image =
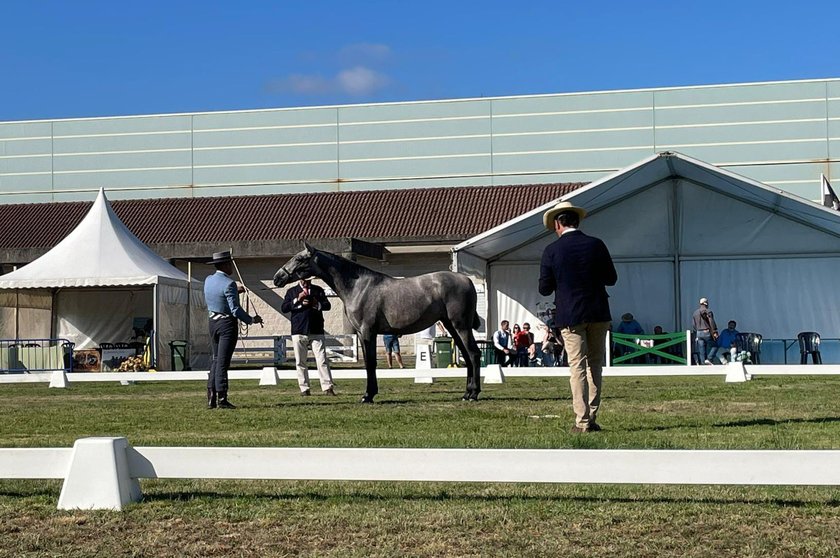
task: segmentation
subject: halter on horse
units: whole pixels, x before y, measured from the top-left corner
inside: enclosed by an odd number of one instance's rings
[[[273,281],[276,287],[281,287],[301,278],[316,276],[324,281],[336,292],[343,302],[346,316],[361,339],[367,375],[367,387],[361,402],[371,404],[378,391],[376,372],[376,338],[378,334],[404,334],[415,333],[441,321],[466,359],[468,375],[464,400],[477,400],[480,390],[480,352],[472,331],[481,325],[476,309],[477,294],[471,281],[466,275],[445,271],[400,279],[377,272],[337,255],[321,251],[305,244],[305,249],[294,256],[275,273]]]

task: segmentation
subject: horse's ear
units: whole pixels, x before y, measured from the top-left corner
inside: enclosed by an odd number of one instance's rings
[[[315,252],[315,248],[313,247],[305,241],[303,241],[304,246],[305,250],[312,254]]]

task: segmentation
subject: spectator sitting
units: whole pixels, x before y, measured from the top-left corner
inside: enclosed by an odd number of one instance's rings
[[[640,324],[636,321],[631,313],[624,313],[622,318],[615,331],[618,333],[628,335],[643,335],[644,331]],[[615,352],[618,356],[622,356],[631,352],[631,348],[621,345],[616,345]],[[633,363],[637,363],[639,359],[635,358],[628,362]]]
[[[731,348],[736,346],[736,340],[739,333],[736,328],[737,323],[733,320],[728,321],[728,327],[720,332],[717,342],[720,351],[717,356],[722,364],[726,364],[727,362],[726,356],[729,355]]]
[[[622,315],[622,319],[615,330],[618,333],[630,335],[640,335],[644,334],[644,331],[640,324],[636,321],[631,313],[626,313]]]

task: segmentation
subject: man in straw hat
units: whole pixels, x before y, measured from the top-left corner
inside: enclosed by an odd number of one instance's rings
[[[247,324],[262,323],[262,318],[258,315],[250,317],[240,305],[239,296],[240,291],[232,276],[234,269],[230,251],[216,252],[208,263],[215,266],[216,272],[205,279],[204,288],[205,298],[209,313],[209,328],[212,350],[212,358],[207,387],[208,408],[219,408],[232,409],[236,407],[228,401],[228,371],[233,353],[238,339],[238,319]]]
[[[605,357],[605,338],[611,322],[606,286],[616,285],[617,274],[607,247],[600,239],[588,236],[577,229],[587,211],[568,202],[561,202],[543,215],[545,228],[555,232],[559,238],[545,248],[542,256],[538,291],[544,296],[554,293],[556,310],[555,325],[560,331],[567,353],[571,374],[570,381],[575,419],[572,433],[582,433],[602,430],[595,420],[600,405],[602,373]]]

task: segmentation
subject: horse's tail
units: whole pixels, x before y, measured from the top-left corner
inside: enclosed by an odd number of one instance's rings
[[[481,327],[481,320],[479,315],[475,309],[477,305],[477,293],[474,284],[470,281],[474,303],[473,307],[474,309],[474,314],[472,320],[472,326],[471,326],[473,330],[479,330]]]

